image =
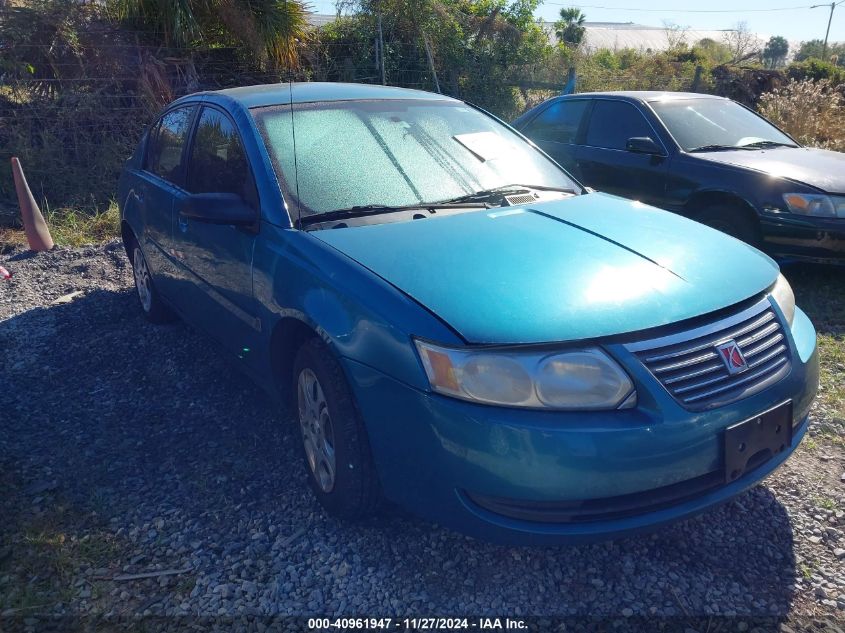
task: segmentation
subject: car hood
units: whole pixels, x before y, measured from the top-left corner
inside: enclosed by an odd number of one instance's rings
[[[445,217],[375,225],[315,231],[314,236],[348,255],[438,315],[470,343],[494,344],[569,341],[625,333],[667,324],[720,309],[762,292],[774,282],[778,273],[777,264],[756,249],[714,230],[681,217],[614,196],[594,193],[554,202],[465,213]]]
[[[762,150],[744,150],[698,153],[694,156],[713,162],[753,169],[777,177],[781,177],[807,184],[829,193],[845,193],[845,154],[839,152],[810,148],[774,148]]]

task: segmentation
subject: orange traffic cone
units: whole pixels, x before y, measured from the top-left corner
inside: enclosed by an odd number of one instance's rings
[[[30,248],[34,251],[41,251],[53,249],[54,244],[50,232],[24,176],[18,157],[12,157],[11,161],[14,181],[25,232]]]

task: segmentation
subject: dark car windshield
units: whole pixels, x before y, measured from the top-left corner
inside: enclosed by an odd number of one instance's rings
[[[685,151],[693,151],[700,148],[730,148],[748,146],[764,146],[768,144],[795,146],[793,141],[764,119],[738,104],[728,99],[681,99],[656,101],[649,103],[673,137]]]
[[[516,184],[550,188],[581,190],[562,170],[519,136],[492,118],[462,103],[430,100],[369,100],[297,104],[293,110],[293,126],[290,105],[254,109],[253,113],[286,194],[299,209],[302,216],[370,205],[405,206],[451,200],[476,192]]]

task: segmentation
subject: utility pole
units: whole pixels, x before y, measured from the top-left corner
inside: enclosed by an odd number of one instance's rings
[[[830,10],[829,19],[823,45],[823,52],[822,56],[824,61],[827,61],[827,54],[829,33],[835,8],[845,0],[839,0],[838,2],[834,1],[828,5],[824,4],[820,5],[813,5],[809,8],[814,8],[825,7],[829,6]]]

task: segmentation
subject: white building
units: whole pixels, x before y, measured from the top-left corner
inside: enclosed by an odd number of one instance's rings
[[[693,45],[702,39],[708,38],[723,44],[735,31],[731,29],[715,30],[675,29],[642,25],[629,22],[585,22],[585,34],[582,45],[588,53],[603,49],[607,49],[615,51],[623,49],[657,52],[670,48],[670,43],[680,41]],[[752,33],[757,48],[762,49],[771,37],[767,34]],[[545,21],[541,23],[553,43],[557,41],[555,33],[554,22]],[[800,41],[789,41],[790,55],[800,48]]]

